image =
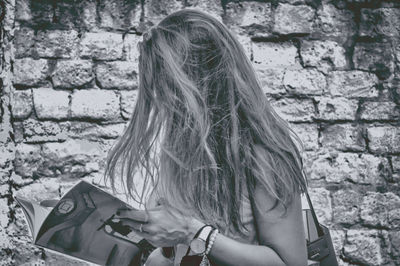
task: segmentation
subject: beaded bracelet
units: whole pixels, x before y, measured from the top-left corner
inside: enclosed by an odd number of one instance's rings
[[[217,230],[216,228],[212,233],[210,237],[210,241],[208,245],[206,250],[205,255],[208,255],[211,250],[211,249],[213,245],[217,235],[219,232],[218,228]]]
[[[216,238],[217,234],[219,233],[218,229],[214,229],[210,235],[209,241],[207,245],[207,248],[203,256],[202,260],[200,264],[200,266],[204,266],[209,265],[205,263],[208,261],[208,257],[207,256],[211,250],[212,247]]]

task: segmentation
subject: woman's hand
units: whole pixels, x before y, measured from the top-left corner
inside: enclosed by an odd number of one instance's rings
[[[174,246],[178,244],[184,244],[188,245],[195,234],[204,224],[201,222],[191,217],[187,217],[183,215],[177,210],[172,208],[173,207],[167,209],[164,205],[160,205],[145,211],[140,210],[120,209],[114,219],[121,221],[122,225],[128,226],[136,232],[140,236],[146,239],[151,244],[156,247],[163,247]]]

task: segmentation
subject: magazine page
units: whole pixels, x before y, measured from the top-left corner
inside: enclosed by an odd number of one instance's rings
[[[111,221],[119,208],[132,208],[124,202],[110,194],[85,181],[81,181],[65,194],[49,214],[38,232],[35,244],[39,246],[87,261],[102,265],[138,265],[141,255],[140,246],[148,244],[129,229]]]
[[[15,199],[22,208],[23,211],[25,215],[25,220],[26,220],[28,225],[29,225],[30,232],[33,239],[33,242],[35,242],[38,233],[40,228],[50,212],[52,208],[50,208],[44,207],[37,203],[29,200],[20,196],[14,196]]]

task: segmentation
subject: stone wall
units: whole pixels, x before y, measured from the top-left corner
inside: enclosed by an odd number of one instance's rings
[[[278,112],[289,122],[304,141],[311,196],[321,222],[330,227],[340,265],[400,265],[400,107],[400,2],[396,0],[273,0],[269,1],[187,0],[86,0],[82,1],[66,0],[3,0],[7,13],[1,25],[0,124],[0,265],[83,265],[51,254],[31,245],[26,225],[12,196],[18,193],[40,200],[59,196],[79,179],[96,180],[101,177],[107,151],[122,132],[132,113],[137,93],[137,43],[143,31],[167,14],[185,7],[199,8],[212,14],[225,23],[236,34],[254,65],[265,92]]]

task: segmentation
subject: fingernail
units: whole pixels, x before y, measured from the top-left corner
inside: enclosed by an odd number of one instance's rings
[[[121,220],[117,219],[115,219],[115,218],[111,220],[112,222],[117,223]]]

